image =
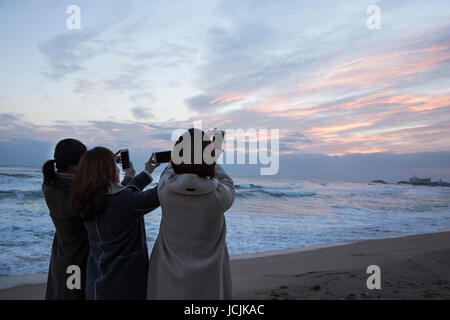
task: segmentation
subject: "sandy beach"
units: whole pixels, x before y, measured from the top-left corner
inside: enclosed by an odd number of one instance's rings
[[[235,299],[450,299],[450,231],[404,237],[301,248],[250,256],[238,256],[232,258],[232,268]],[[0,299],[44,299],[46,274],[30,276],[14,276],[0,277]],[[368,265],[378,265],[381,270],[381,289],[368,290],[365,282],[369,276],[366,272]]]

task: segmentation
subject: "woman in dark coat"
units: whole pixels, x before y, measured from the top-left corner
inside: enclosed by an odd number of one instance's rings
[[[89,250],[87,233],[80,218],[72,214],[69,206],[73,180],[74,182],[77,165],[86,148],[82,143],[77,140],[71,139],[66,139],[59,142],[56,146],[54,154],[54,160],[50,160],[45,163],[43,167],[44,182],[43,183],[43,189],[45,200],[49,209],[51,218],[56,229],[53,242],[47,282],[46,295],[47,300],[63,299],[68,300],[82,300],[85,298],[84,283],[86,264]],[[67,268],[72,265],[80,267],[82,284],[80,289],[69,289],[66,284],[68,276]]]
[[[119,184],[119,170],[115,162],[113,153],[105,148],[97,147],[86,152],[80,161],[78,172],[73,189],[72,208],[85,223],[88,234],[90,249],[86,272],[86,299],[102,300],[107,299],[133,299],[138,300],[146,298],[147,273],[148,265],[148,253],[143,215],[159,207],[159,203],[156,188],[142,191],[152,180],[151,174],[158,165],[153,160],[153,155],[145,166],[145,170],[138,175],[125,187]]]

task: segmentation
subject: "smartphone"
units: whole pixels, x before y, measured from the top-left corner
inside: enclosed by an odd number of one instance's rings
[[[123,170],[131,168],[130,167],[130,162],[129,153],[128,149],[122,149],[120,150],[121,160],[122,168]]]
[[[162,152],[155,152],[155,161],[158,163],[167,163],[171,161],[171,151],[164,151]]]

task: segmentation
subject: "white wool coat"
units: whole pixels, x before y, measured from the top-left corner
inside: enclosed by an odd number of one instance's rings
[[[170,165],[161,176],[158,188],[158,194],[162,212],[162,216],[159,233],[152,251],[149,264],[147,292],[147,299],[232,299],[232,286],[230,260],[226,244],[226,223],[224,214],[233,204],[235,197],[233,180],[228,176],[220,165],[216,165],[216,174],[214,178],[206,178],[193,174],[176,174]]]

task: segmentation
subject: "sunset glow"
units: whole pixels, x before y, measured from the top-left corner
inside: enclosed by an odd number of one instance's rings
[[[401,153],[450,150],[450,9],[448,1],[381,3],[383,22],[381,30],[370,30],[365,26],[367,0],[348,6],[333,2],[307,5],[296,1],[285,3],[267,2],[264,6],[236,1],[183,3],[178,7],[135,0],[118,2],[104,10],[92,2],[79,1],[84,18],[81,30],[68,30],[65,25],[65,6],[61,3],[56,6],[30,4],[27,11],[11,2],[0,2],[0,18],[5,27],[0,32],[16,35],[10,44],[2,49],[0,67],[3,71],[0,77],[1,140],[12,143],[15,138],[53,143],[64,136],[75,136],[91,145],[102,144],[114,148],[125,145],[136,148],[166,148],[171,145],[170,136],[173,129],[191,127],[195,121],[202,120],[206,128],[237,129],[280,128],[281,153],[318,153],[330,155],[382,152]],[[33,17],[43,12],[52,17],[32,27],[21,22]]]

